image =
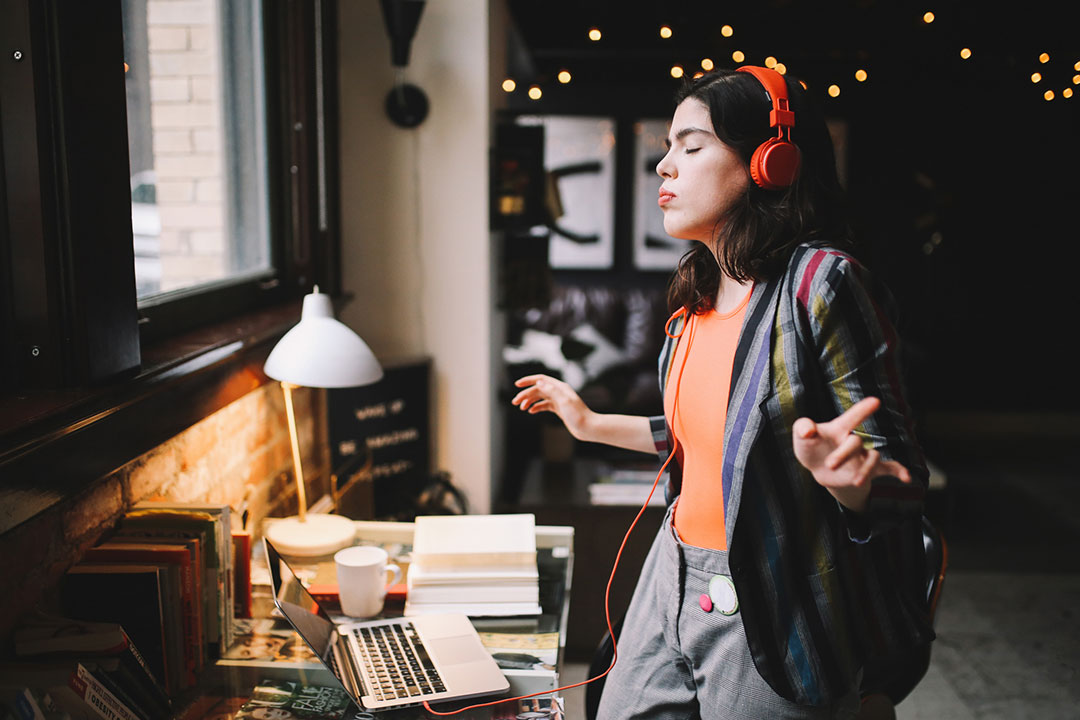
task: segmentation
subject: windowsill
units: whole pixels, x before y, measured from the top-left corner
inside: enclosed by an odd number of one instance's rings
[[[68,497],[269,380],[261,368],[274,343],[300,318],[300,299],[247,314],[143,348],[143,369],[135,376],[98,387],[34,393],[0,399],[0,535]]]

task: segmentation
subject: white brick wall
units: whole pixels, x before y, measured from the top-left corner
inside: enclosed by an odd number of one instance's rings
[[[222,156],[223,112],[218,75],[221,67],[217,26],[220,0],[148,0],[147,9],[150,61],[151,119],[153,130],[154,166],[157,178],[157,199],[162,228],[159,244],[162,271],[161,290],[167,290],[226,276],[225,213],[222,183],[224,164]]]

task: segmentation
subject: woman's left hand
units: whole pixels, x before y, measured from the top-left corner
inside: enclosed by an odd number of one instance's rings
[[[864,448],[861,437],[852,432],[881,407],[880,399],[869,396],[851,406],[848,410],[831,421],[818,424],[808,418],[799,418],[792,426],[794,450],[797,460],[812,473],[816,481],[825,488],[844,506],[857,512],[865,510],[868,504],[872,478],[883,475],[893,476],[908,484],[912,480],[907,469],[897,462],[882,460],[877,450]]]

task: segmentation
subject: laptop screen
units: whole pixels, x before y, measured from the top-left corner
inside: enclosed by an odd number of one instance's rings
[[[273,588],[278,607],[311,648],[324,662],[328,662],[332,649],[331,640],[335,626],[327,614],[317,603],[269,541],[264,539]]]

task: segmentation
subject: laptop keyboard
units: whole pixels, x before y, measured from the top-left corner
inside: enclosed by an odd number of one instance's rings
[[[372,693],[379,701],[413,697],[445,692],[445,687],[412,623],[404,622],[400,624],[358,628],[354,630],[366,665],[372,676]]]

